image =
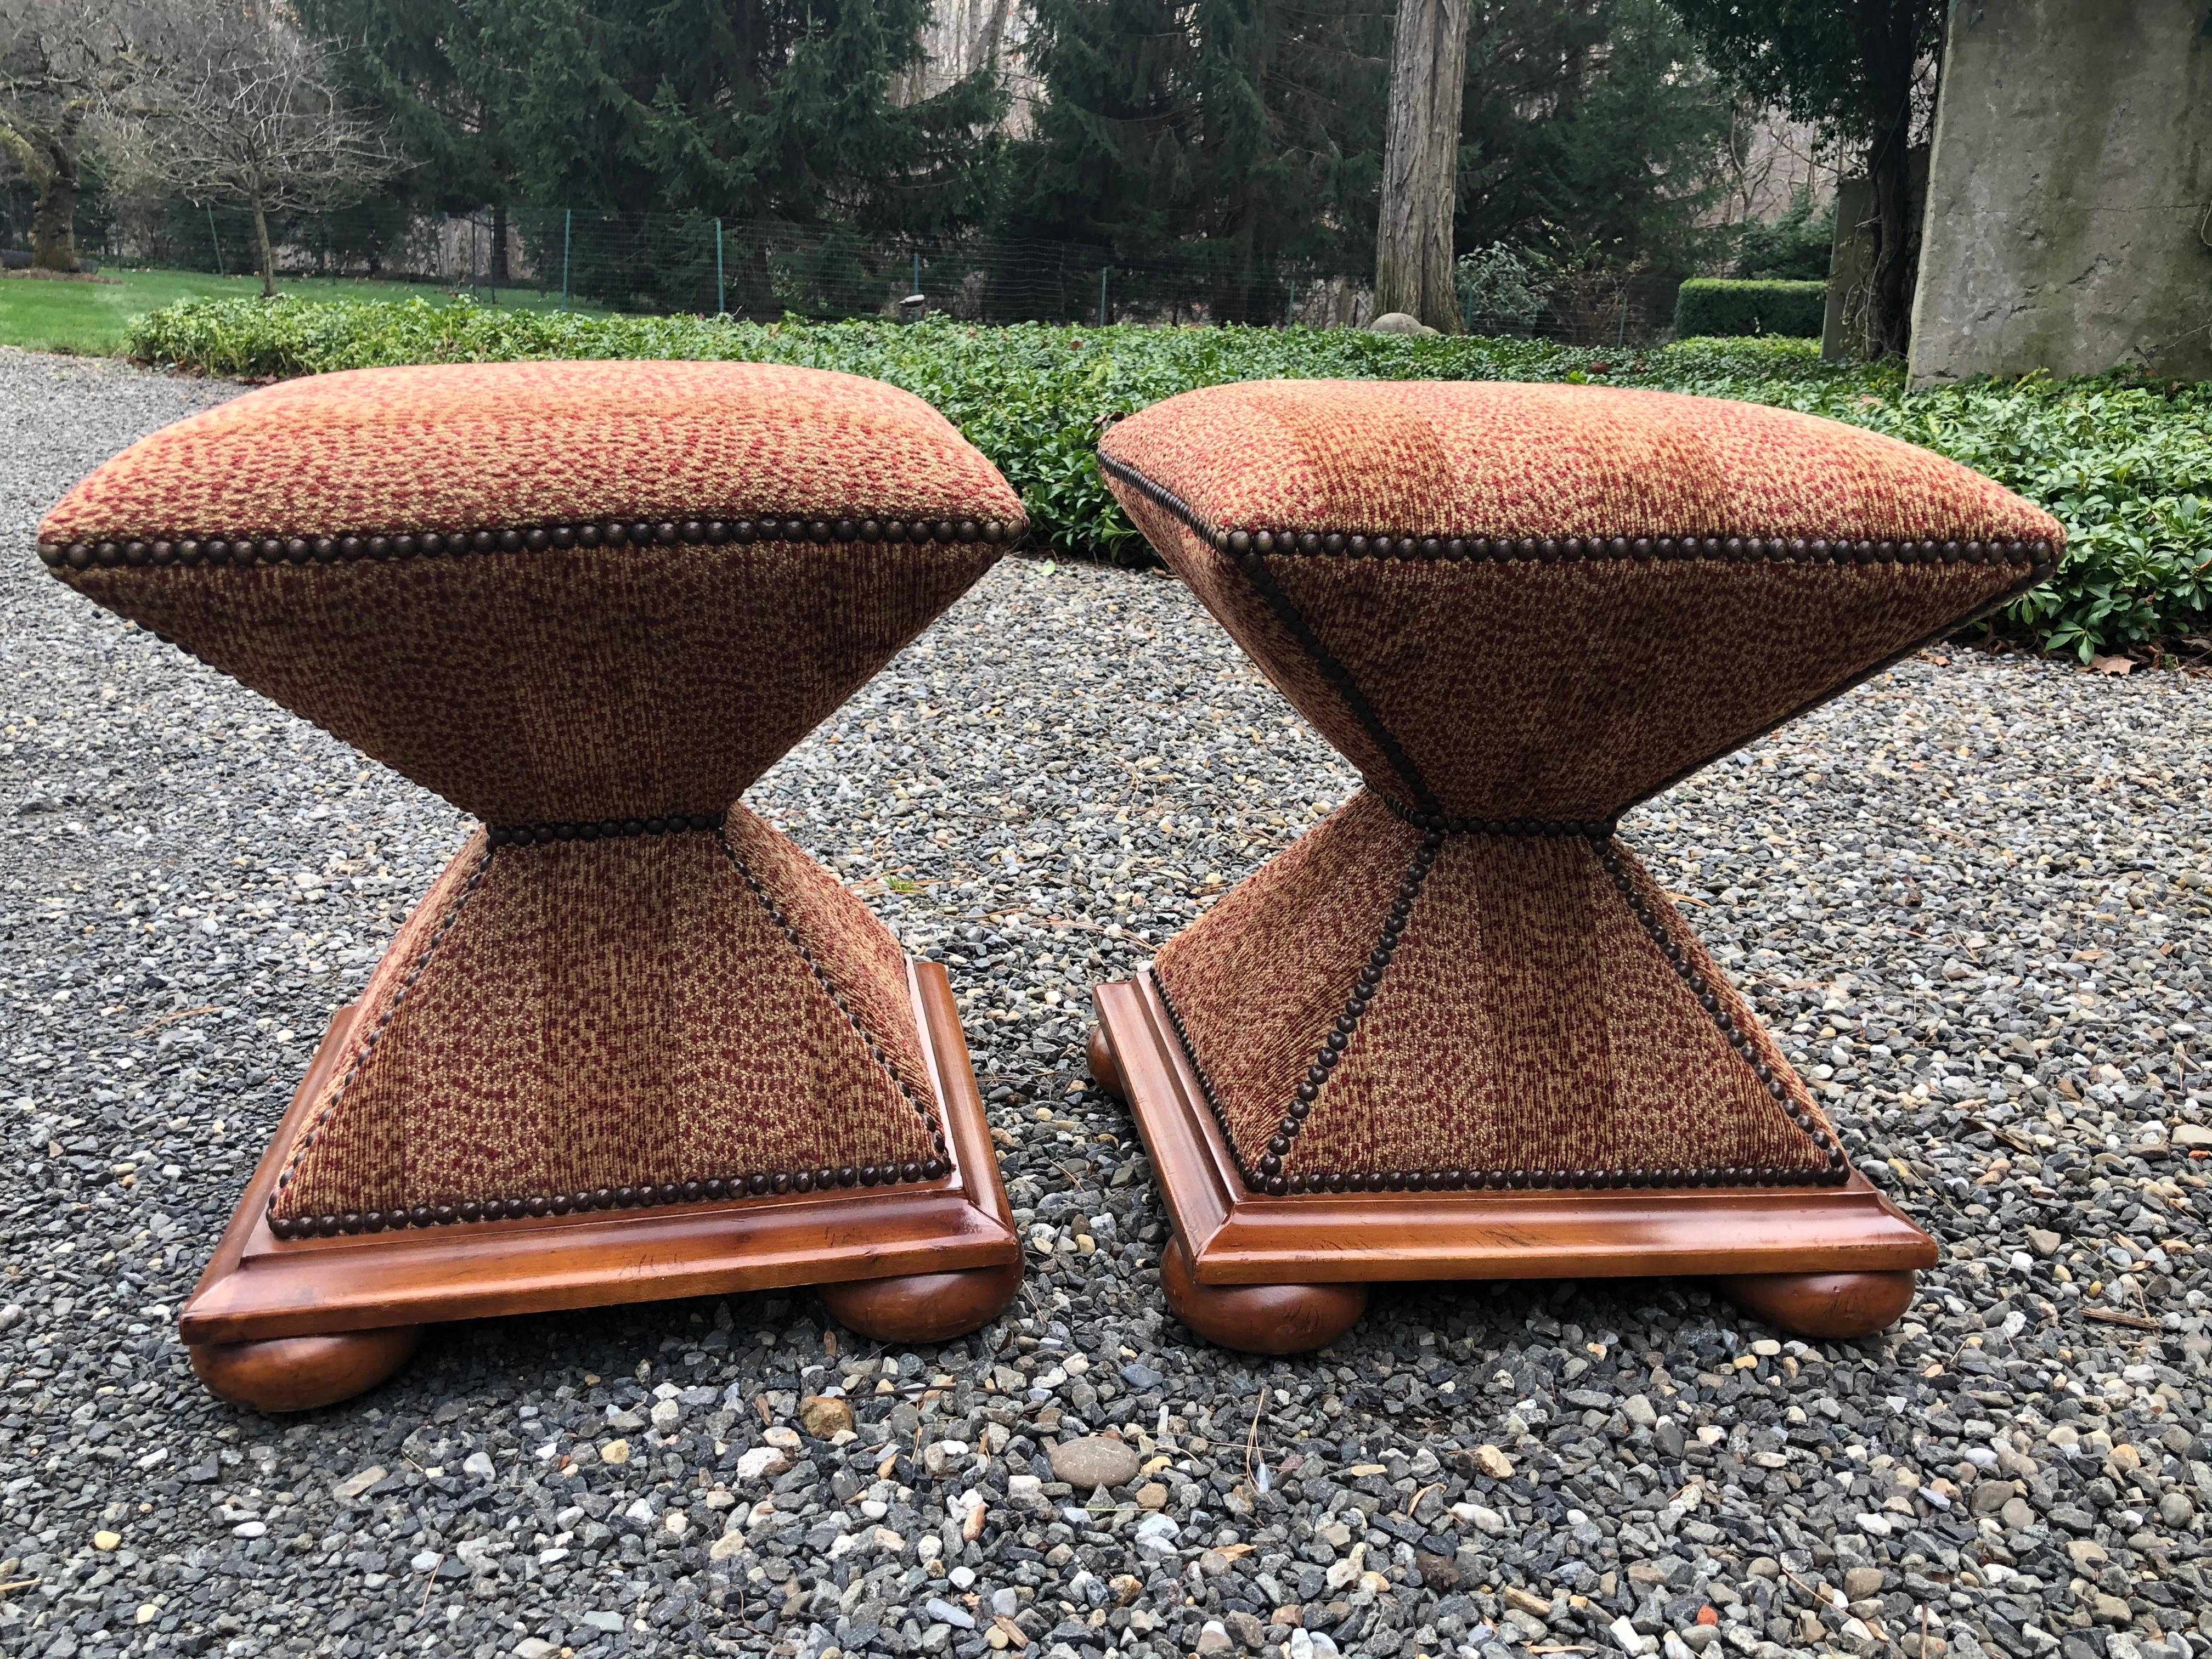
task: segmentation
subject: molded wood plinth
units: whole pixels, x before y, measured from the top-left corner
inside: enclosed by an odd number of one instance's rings
[[[1207,1340],[1239,1352],[1282,1356],[1324,1347],[1348,1331],[1367,1308],[1369,1286],[1355,1283],[1212,1285],[1199,1283],[1181,1238],[1171,1238],[1161,1259],[1161,1284],[1169,1308],[1187,1327]]]
[[[817,1291],[830,1314],[850,1330],[872,1340],[896,1344],[936,1343],[972,1332],[993,1319],[1011,1303],[1023,1279],[1020,1262],[1000,1267],[951,1273],[915,1274],[820,1285]]]
[[[420,1324],[359,1332],[186,1346],[191,1369],[212,1393],[231,1403],[271,1413],[311,1410],[352,1397],[386,1380],[414,1354],[423,1332]]]
[[[1912,1271],[1735,1275],[1716,1278],[1713,1287],[1742,1310],[1786,1333],[1820,1340],[1842,1340],[1869,1335],[1894,1323],[1911,1307],[1917,1276]]]
[[[354,1009],[339,1010],[178,1324],[202,1376],[220,1394],[269,1409],[299,1409],[369,1386],[406,1358],[397,1352],[384,1368],[321,1400],[264,1404],[262,1393],[231,1392],[218,1376],[254,1376],[307,1368],[309,1349],[290,1349],[275,1339],[332,1338],[334,1356],[428,1322],[831,1283],[857,1310],[854,1328],[889,1340],[933,1340],[976,1327],[1003,1306],[1019,1281],[1021,1255],[949,984],[939,964],[909,963],[908,982],[924,1060],[944,1113],[951,1172],[940,1182],[782,1194],[627,1212],[597,1212],[309,1239],[278,1240],[269,1231],[264,1207],[283,1158],[323,1081],[343,1053]],[[881,1279],[906,1287],[864,1295],[855,1281]]]
[[[1086,1044],[1086,1061],[1090,1075],[1099,1088],[1116,1100],[1126,1103],[1127,1097],[1126,1086],[1103,1024],[1092,1026]]]
[[[1298,1295],[1317,1286],[1399,1280],[1626,1277],[1671,1274],[1715,1277],[1748,1309],[1753,1297],[1771,1297],[1776,1323],[1811,1334],[1862,1334],[1890,1322],[1909,1304],[1913,1270],[1935,1265],[1936,1245],[1860,1176],[1834,1188],[1467,1190],[1262,1195],[1247,1189],[1150,975],[1097,988],[1100,1024],[1091,1042],[1093,1077],[1117,1079],[1146,1146],[1179,1244],[1162,1259],[1170,1301],[1192,1328],[1230,1345],[1278,1352],[1233,1333],[1250,1325],[1211,1325],[1202,1295],[1237,1286],[1287,1287]],[[1747,1277],[1794,1290],[1734,1291]],[[1178,1291],[1176,1255],[1186,1249],[1188,1268]]]

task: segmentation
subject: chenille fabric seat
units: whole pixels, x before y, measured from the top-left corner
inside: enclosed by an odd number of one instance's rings
[[[921,399],[857,376],[750,364],[586,362],[413,368],[317,376],[260,390],[151,436],[87,477],[46,517],[40,553],[60,579],[383,762],[481,821],[373,972],[338,1054],[284,1145],[264,1213],[276,1240],[526,1223],[533,1218],[939,1182],[950,1169],[944,1104],[924,1055],[902,951],[860,902],[737,798],[981,574],[1023,530],[1020,501],[987,460]]]
[[[1413,1191],[1643,1190],[1841,1186],[1850,1171],[1821,1106],[1613,827],[1623,811],[2035,581],[2051,567],[2061,532],[2051,518],[1972,471],[1901,442],[1812,416],[1674,394],[1600,387],[1479,383],[1253,382],[1183,393],[1118,423],[1099,448],[1109,484],[1146,537],[1285,695],[1363,775],[1363,790],[1161,948],[1151,976],[1252,1196]]]

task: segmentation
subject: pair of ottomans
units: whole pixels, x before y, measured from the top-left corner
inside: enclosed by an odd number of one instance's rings
[[[872,380],[755,364],[578,363],[406,368],[316,377],[259,391],[153,435],[86,478],[46,519],[40,551],[59,578],[415,780],[482,821],[320,1045],[179,1327],[216,1392],[270,1410],[340,1400],[403,1364],[425,1322],[810,1284],[847,1325],[884,1341],[937,1341],[988,1322],[1017,1290],[1021,1255],[947,981],[738,797],[1023,535],[1022,503],[987,460],[920,400]],[[1159,1265],[1170,1305],[1200,1334],[1253,1351],[1293,1352],[1340,1335],[1379,1279],[1698,1273],[1773,1322],[1813,1335],[1861,1334],[1897,1317],[1935,1247],[1853,1171],[1820,1103],[1613,828],[1622,811],[2041,577],[2057,555],[2056,523],[1978,476],[1909,446],[1802,415],[1638,391],[1490,384],[1259,382],[1186,393],[1116,425],[1101,447],[1108,483],[1164,559],[1366,781],[1348,804],[1220,900],[1133,980],[1101,988],[1092,1071],[1133,1110],[1174,1226]]]

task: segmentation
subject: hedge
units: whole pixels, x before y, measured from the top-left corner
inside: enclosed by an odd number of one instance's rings
[[[1826,289],[1825,282],[1696,278],[1680,283],[1674,321],[1677,339],[1753,336],[1819,338],[1823,331]]]
[[[1567,348],[1535,341],[1377,335],[1354,330],[963,325],[951,321],[749,324],[693,317],[592,317],[414,301],[325,302],[189,300],[135,321],[131,348],[142,360],[216,374],[272,377],[381,364],[565,357],[758,360],[848,370],[904,386],[938,406],[1004,471],[1023,495],[1038,545],[1065,555],[1148,562],[1147,549],[1104,488],[1094,459],[1097,434],[1113,420],[1190,386],[1263,377],[1558,380],[1638,386],[1731,398],[1801,410],[1884,432],[1960,459],[2043,505],[2068,526],[2069,550],[2055,578],[2002,613],[2001,630],[2044,648],[2089,655],[2212,631],[2212,384],[2188,387],[2125,374],[2056,382],[2044,376],[1907,392],[1897,366],[1827,365],[1808,342],[1698,339],[1648,352]]]

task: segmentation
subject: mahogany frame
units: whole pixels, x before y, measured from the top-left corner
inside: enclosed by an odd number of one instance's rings
[[[1873,1311],[1888,1311],[1869,1330],[1891,1322],[1909,1299],[1911,1273],[1937,1261],[1936,1244],[1856,1170],[1841,1188],[1415,1191],[1270,1196],[1248,1190],[1150,972],[1097,988],[1094,1073],[1130,1106],[1186,1260],[1164,1274],[1172,1302],[1240,1286],[1331,1285],[1383,1281],[1571,1277],[1723,1276],[1723,1290],[1735,1297],[1739,1275],[1807,1288],[1800,1276],[1850,1280],[1820,1286],[1816,1300],[1848,1290],[1854,1310],[1841,1324],[1864,1325]],[[1799,1321],[1762,1306],[1762,1313],[1816,1334],[1860,1334],[1859,1329],[1820,1331],[1817,1311]],[[1830,1307],[1826,1324],[1836,1326],[1842,1310]]]
[[[274,1237],[265,1208],[282,1164],[323,1082],[341,1058],[356,1011],[352,1004],[337,1010],[178,1323],[179,1336],[199,1358],[226,1345],[369,1332],[430,1322],[914,1275],[954,1279],[965,1269],[1004,1269],[1011,1297],[1023,1259],[950,985],[939,963],[908,959],[908,979],[923,1060],[945,1114],[949,1175],[938,1182],[807,1193],[294,1240]]]

